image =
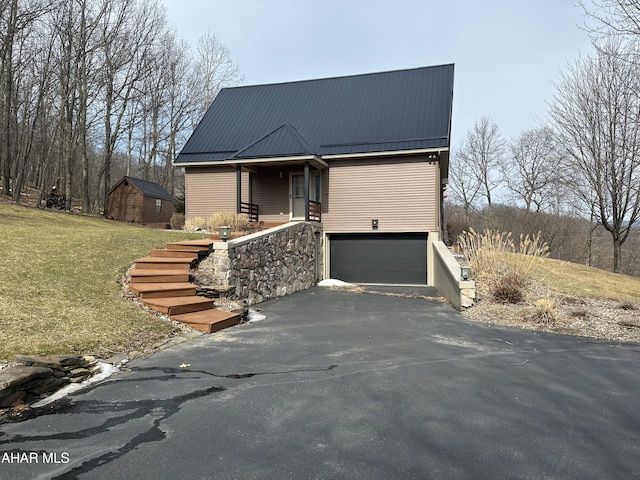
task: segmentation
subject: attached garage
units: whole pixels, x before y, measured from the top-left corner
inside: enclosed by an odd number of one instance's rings
[[[330,277],[353,283],[406,284],[427,284],[427,233],[355,233],[351,234],[329,234],[329,263]]]

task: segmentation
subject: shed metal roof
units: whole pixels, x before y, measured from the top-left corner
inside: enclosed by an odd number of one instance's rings
[[[411,69],[286,83],[226,88],[220,92],[175,161],[176,165],[207,163],[228,160],[288,157],[303,155],[343,155],[421,149],[444,149],[449,147],[453,92],[454,64]]]
[[[124,176],[117,184],[112,187],[108,193],[110,193],[118,187],[122,183],[127,180],[131,182],[144,196],[152,197],[160,199],[173,200],[173,197],[159,184],[129,176]]]

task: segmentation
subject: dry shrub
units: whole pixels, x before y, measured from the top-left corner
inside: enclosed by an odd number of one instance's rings
[[[487,230],[481,233],[476,232],[471,229],[459,236],[459,243],[466,258],[473,270],[474,275],[480,283],[484,283],[495,300],[501,303],[518,303],[524,299],[527,284],[536,265],[536,258],[548,256],[549,249],[547,244],[541,238],[540,232],[535,236],[521,235],[517,246],[513,241],[511,233],[494,230]]]
[[[558,317],[558,309],[559,303],[557,299],[550,296],[549,296],[538,299],[534,304],[534,308],[533,319],[541,323],[550,324],[555,323]]]
[[[494,277],[490,285],[490,290],[493,300],[498,303],[502,303],[517,304],[524,300],[526,289],[526,284],[521,281],[520,278],[512,273],[508,273]]]
[[[185,215],[183,214],[178,213],[174,213],[170,219],[170,225],[172,230],[181,230],[184,228],[185,224]]]
[[[239,214],[231,212],[216,212],[208,218],[207,226],[210,231],[217,231],[218,227],[223,226],[231,226],[233,231],[240,232],[249,231],[249,221],[245,214]]]
[[[185,224],[184,229],[187,231],[191,232],[205,230],[206,228],[206,220],[202,217],[194,217],[185,220]]]

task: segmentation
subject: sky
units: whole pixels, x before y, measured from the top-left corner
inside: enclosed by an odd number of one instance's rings
[[[568,65],[592,51],[589,35],[579,27],[585,23],[584,12],[570,0],[202,0],[161,0],[166,7],[169,21],[180,37],[194,46],[203,34],[212,33],[229,48],[232,57],[244,75],[244,85],[286,82],[454,63],[455,69],[452,146],[457,147],[476,120],[484,116],[495,122],[504,138],[508,140],[544,121],[554,84]]]

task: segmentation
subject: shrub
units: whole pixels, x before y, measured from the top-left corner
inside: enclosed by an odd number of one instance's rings
[[[181,230],[184,228],[185,224],[185,215],[180,213],[174,213],[170,219],[170,223],[171,229],[176,230]]]
[[[520,278],[512,273],[506,273],[492,278],[489,288],[491,294],[494,301],[500,303],[505,303],[516,304],[521,302],[525,299],[526,284],[519,279]]]
[[[207,223],[208,229],[211,231],[217,231],[219,226],[228,226],[232,227],[232,230],[238,232],[242,231],[243,232],[249,230],[249,223],[248,219],[245,215],[229,212],[216,212],[209,217]]]
[[[459,237],[459,243],[466,258],[474,271],[474,275],[480,282],[485,284],[495,301],[503,303],[518,303],[524,299],[527,284],[536,265],[536,258],[548,256],[548,245],[542,241],[540,232],[536,236],[521,235],[517,247],[514,243],[511,233],[494,230],[487,230],[482,233],[478,233],[471,229]]]
[[[174,198],[174,212],[177,213],[185,214],[185,195],[183,194],[181,195],[176,195]]]
[[[534,319],[539,322],[548,324],[553,323],[557,320],[558,314],[557,310],[558,306],[558,301],[555,297],[548,296],[537,300],[534,304]]]

